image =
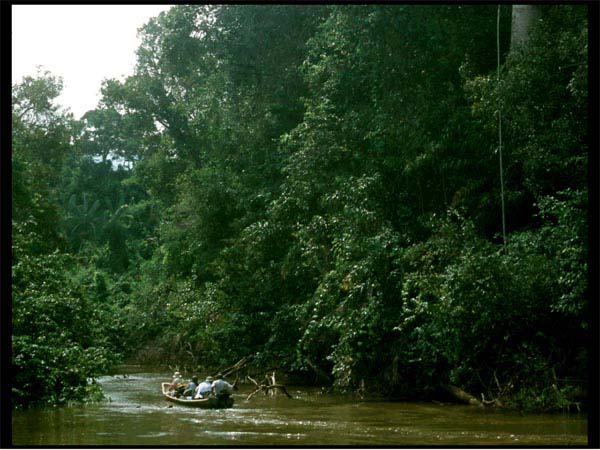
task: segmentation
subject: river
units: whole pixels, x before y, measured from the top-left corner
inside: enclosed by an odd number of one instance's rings
[[[77,445],[81,446],[104,445],[110,446],[137,445],[159,446],[166,445],[269,445],[360,446],[391,445],[395,446],[536,445],[587,445],[587,417],[582,414],[523,415],[510,412],[482,411],[475,407],[458,405],[440,405],[431,403],[364,401],[353,398],[322,393],[317,389],[287,387],[293,397],[256,395],[246,402],[251,386],[242,386],[234,395],[234,408],[225,410],[204,410],[169,404],[160,395],[160,383],[169,379],[169,373],[138,372],[127,375],[107,376],[98,379],[110,401],[91,404],[14,411],[12,421],[13,445],[29,446]]]

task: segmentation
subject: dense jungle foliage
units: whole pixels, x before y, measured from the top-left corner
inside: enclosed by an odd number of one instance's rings
[[[501,68],[497,79],[496,5],[178,5],[144,25],[134,74],[126,78],[104,80],[98,106],[78,120],[54,102],[62,89],[61,79],[43,71],[13,86],[12,149],[12,238],[13,242],[12,351],[14,405],[53,404],[100,395],[93,380],[112,364],[129,359],[205,369],[227,366],[249,354],[264,368],[276,366],[294,380],[397,398],[433,398],[448,384],[516,408],[547,410],[564,408],[585,396],[588,354],[587,278],[588,218],[587,171],[587,6],[539,5],[539,16],[524,45],[511,46],[511,5],[501,6],[500,34]],[[502,119],[502,153],[507,237],[503,243],[498,128],[499,111]]]

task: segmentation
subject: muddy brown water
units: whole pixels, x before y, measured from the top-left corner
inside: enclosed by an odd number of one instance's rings
[[[14,411],[12,419],[12,444],[25,446],[82,445],[146,445],[151,446],[174,445],[247,445],[266,446],[270,445],[359,446],[388,445],[406,446],[431,445],[451,446],[476,445],[543,445],[587,445],[587,417],[581,414],[525,415],[507,412],[482,411],[475,407],[458,405],[441,405],[429,403],[364,401],[357,399],[321,393],[318,389],[287,387],[293,397],[257,395],[246,401],[252,386],[242,386],[234,395],[234,408],[225,410],[205,410],[170,404],[163,399],[160,392],[160,382],[168,380],[170,373],[140,372],[124,376],[105,376],[98,380],[110,401],[84,405]]]

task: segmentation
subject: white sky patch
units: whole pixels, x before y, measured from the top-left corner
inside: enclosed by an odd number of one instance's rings
[[[173,5],[12,5],[12,83],[19,83],[23,76],[36,74],[38,65],[49,71],[54,75],[63,77],[64,87],[62,95],[57,99],[57,103],[71,109],[77,119],[97,105],[102,80],[108,78],[122,78],[133,73],[135,62],[135,51],[141,43],[137,37],[137,30],[152,18]]]

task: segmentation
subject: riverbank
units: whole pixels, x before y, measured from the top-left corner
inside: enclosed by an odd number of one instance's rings
[[[377,401],[419,401],[432,402],[439,405],[464,404],[478,407],[482,412],[494,410],[534,413],[586,413],[588,405],[587,395],[585,391],[576,386],[570,386],[560,391],[555,384],[546,390],[539,392],[530,391],[531,399],[519,399],[508,396],[494,399],[486,399],[484,395],[477,396],[452,385],[441,385],[428,395],[410,397],[386,395],[377,390],[365,390],[364,385],[360,389],[341,391],[336,389],[330,384],[311,383],[296,377],[290,377],[283,371],[276,372],[277,384],[285,385],[292,384],[306,388],[318,389],[322,393],[344,395],[354,399]],[[200,378],[218,373],[223,368],[197,368],[193,370],[187,368],[183,365],[165,364],[158,364],[156,360],[145,361],[138,355],[125,363],[112,367],[109,374],[125,376],[131,373],[142,372],[161,372],[165,374],[165,381],[169,379],[174,370],[182,371],[184,378],[191,378],[194,374]],[[232,370],[229,381],[233,382],[235,378],[239,376],[238,385],[256,386],[253,381],[247,379],[245,375]],[[545,408],[536,408],[535,405],[550,405]],[[550,399],[541,399],[543,395],[553,397]],[[268,373],[257,368],[257,373]],[[518,405],[530,405],[524,409]]]

